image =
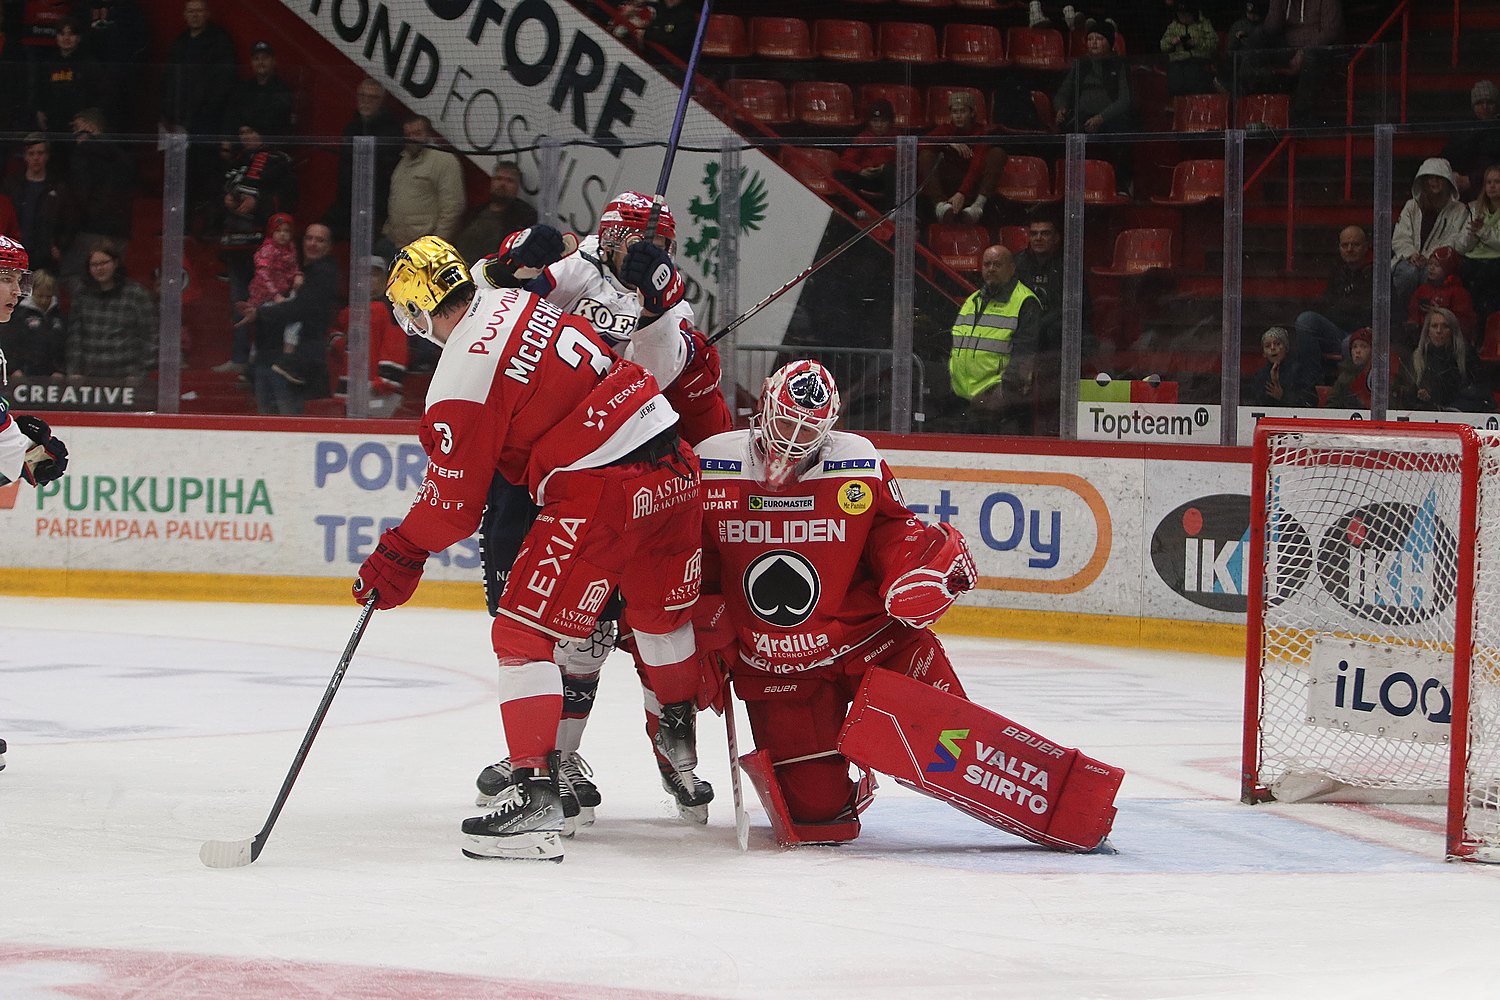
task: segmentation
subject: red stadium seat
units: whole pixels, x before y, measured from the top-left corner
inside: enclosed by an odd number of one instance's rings
[[[1238,128],[1251,128],[1258,125],[1273,129],[1283,130],[1289,127],[1290,109],[1290,94],[1247,94],[1239,99],[1236,116]]]
[[[1064,39],[1062,33],[1056,29],[1012,27],[1007,32],[1005,48],[1013,65],[1020,68],[1055,71],[1068,69]]]
[[[1126,204],[1130,199],[1119,194],[1114,166],[1109,162],[1104,160],[1086,159],[1084,163],[1084,200],[1086,204],[1097,205]],[[1064,175],[1064,167],[1060,162],[1057,168],[1060,186]]]
[[[786,170],[811,190],[819,194],[826,194],[832,189],[833,173],[839,158],[834,150],[817,148],[784,147],[780,155],[780,162]]]
[[[927,242],[929,249],[949,267],[962,272],[976,272],[980,270],[983,251],[991,244],[989,233],[985,227],[979,225],[938,223],[928,226]]]
[[[945,8],[953,6],[953,0],[895,0],[899,5],[916,7],[937,8]]]
[[[1212,159],[1183,160],[1174,167],[1170,194],[1166,196],[1154,196],[1151,200],[1156,204],[1181,206],[1200,204],[1211,199],[1218,199],[1224,197],[1225,175],[1225,164],[1223,160]]]
[[[1046,92],[1032,90],[1030,96],[1038,119],[1046,131],[1056,131],[1057,127],[1055,111],[1050,97]]]
[[[853,92],[847,83],[812,81],[793,83],[791,96],[794,117],[797,121],[810,125],[851,126],[857,124]]]
[[[736,15],[722,14],[712,14],[705,29],[701,53],[706,56],[722,58],[746,58],[751,54],[751,50],[747,28],[744,19]]]
[[[997,242],[1013,252],[1017,253],[1029,247],[1029,239],[1026,227],[1018,225],[1000,226],[997,235]]]
[[[1110,266],[1103,268],[1094,268],[1094,273],[1099,275],[1125,277],[1139,275],[1153,269],[1169,269],[1173,267],[1171,230],[1163,228],[1127,229],[1118,235],[1115,243],[1113,260]]]
[[[874,101],[884,99],[891,103],[894,111],[894,124],[899,129],[917,129],[926,127],[927,122],[923,109],[919,90],[915,87],[901,84],[866,84],[860,87],[860,99],[862,108],[867,112],[869,107]]]
[[[1037,156],[1011,155],[1007,160],[996,186],[996,192],[1008,200],[1035,204],[1053,202],[1060,200],[1054,195],[1046,161]]]
[[[967,24],[949,24],[943,28],[943,62],[982,68],[999,68],[1009,65],[1004,55],[1002,39],[999,29],[989,25]]]
[[[927,115],[929,123],[934,126],[950,124],[949,109],[949,95],[955,92],[967,92],[973,97],[976,121],[981,124],[985,124],[989,121],[988,106],[983,94],[978,89],[971,87],[936,85],[927,88]]]
[[[1173,97],[1173,131],[1178,132],[1199,132],[1224,130],[1228,125],[1228,96],[1220,94],[1198,94]]]
[[[882,21],[878,28],[879,47],[881,58],[888,61],[921,64],[931,64],[939,61],[936,31],[930,24],[894,21]]]
[[[784,60],[808,60],[813,58],[810,27],[806,21],[793,17],[771,17],[757,16],[750,19],[750,32],[753,52],[757,57]]]
[[[736,78],[727,82],[724,89],[732,101],[739,105],[738,113],[740,117],[766,124],[785,124],[791,121],[785,88],[780,82],[772,80]]]
[[[875,60],[874,31],[867,21],[842,19],[820,19],[814,23],[814,49],[818,58],[845,62],[871,62]]]
[[[1001,9],[1001,3],[997,0],[955,0],[955,6],[963,9],[995,11]]]

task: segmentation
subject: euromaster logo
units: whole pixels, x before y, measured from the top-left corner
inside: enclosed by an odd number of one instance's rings
[[[956,741],[969,737],[970,729],[941,730],[934,752],[937,759],[928,763],[924,769],[926,773],[942,773],[951,772],[956,769],[958,759],[962,756],[962,749]]]

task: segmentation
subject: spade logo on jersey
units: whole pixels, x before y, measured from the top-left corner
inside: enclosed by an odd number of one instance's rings
[[[788,550],[774,550],[758,556],[744,572],[743,585],[748,605],[759,618],[778,628],[793,628],[807,621],[817,604],[821,588],[817,571],[810,561],[796,552]]]

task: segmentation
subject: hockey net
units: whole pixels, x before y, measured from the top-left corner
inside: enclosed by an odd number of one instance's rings
[[[1500,434],[1460,425],[1265,420],[1257,430],[1254,457],[1242,799],[1246,801],[1432,802],[1447,806],[1448,856],[1500,862]]]

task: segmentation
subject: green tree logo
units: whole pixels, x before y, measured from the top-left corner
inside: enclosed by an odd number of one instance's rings
[[[720,165],[717,160],[706,163],[703,178],[704,196],[694,196],[689,203],[688,212],[697,228],[697,236],[686,239],[683,244],[683,253],[697,264],[707,280],[716,281],[719,275],[720,213],[721,188],[719,184]],[[739,228],[741,233],[759,230],[768,213],[769,194],[765,180],[759,172],[741,168],[739,180]]]

